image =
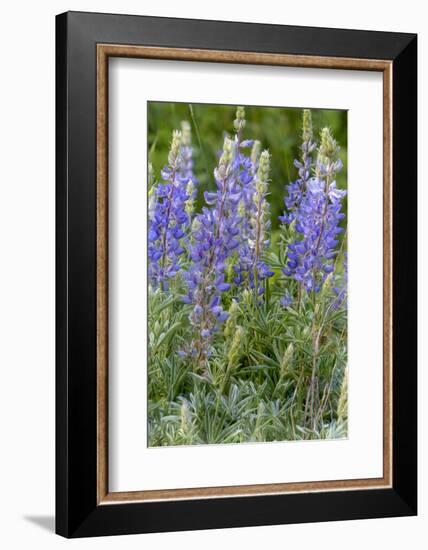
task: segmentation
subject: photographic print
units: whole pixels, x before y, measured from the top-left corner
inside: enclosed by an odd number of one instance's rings
[[[148,398],[149,446],[190,445],[347,438],[347,258],[346,187],[347,111],[148,102],[148,182],[148,334]]]
[[[79,537],[415,515],[417,511],[416,424],[416,284],[416,239],[416,96],[417,36],[406,34],[69,12],[57,16],[56,261],[56,503],[57,533],[67,537]]]

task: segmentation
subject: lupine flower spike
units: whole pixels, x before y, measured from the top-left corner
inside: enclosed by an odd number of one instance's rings
[[[193,150],[191,142],[191,127],[188,121],[182,121],[181,124],[182,139],[181,137],[180,162],[178,172],[182,182],[186,189],[186,193],[188,196],[185,207],[185,210],[189,218],[189,226],[190,228],[192,215],[194,211],[198,180],[195,176],[193,170]]]
[[[344,216],[341,212],[342,200],[347,192],[336,188],[335,175],[341,168],[341,163],[338,158],[339,148],[329,129],[325,127],[321,132],[321,142],[318,154],[314,176],[308,179],[299,204],[294,213],[295,227],[298,236],[287,248],[287,264],[283,271],[286,276],[292,277],[308,291],[318,292],[327,276],[334,268],[333,260],[337,253],[336,248],[338,244],[337,235],[343,230],[339,225]]]
[[[269,228],[268,212],[262,213],[261,209],[268,209],[267,203],[259,192],[256,199],[256,184],[259,167],[261,143],[257,140],[242,140],[242,131],[245,126],[245,111],[243,107],[238,107],[234,124],[236,135],[235,139],[237,154],[235,162],[239,171],[239,184],[241,191],[241,196],[238,207],[238,213],[240,221],[240,239],[237,262],[233,267],[234,271],[233,280],[237,286],[245,284],[254,289],[255,279],[259,281],[268,276],[269,271],[260,259],[261,251],[263,247],[259,241],[258,234]],[[269,171],[269,156],[266,151],[263,169]],[[242,150],[251,146],[251,156],[246,156]],[[267,172],[265,184],[267,185]],[[258,224],[263,223],[263,228]],[[259,287],[257,282],[257,292]]]
[[[250,225],[250,231],[248,243],[249,255],[248,263],[252,266],[251,281],[251,287],[255,289],[257,295],[261,293],[260,282],[274,274],[268,267],[262,258],[263,251],[268,247],[269,243],[270,216],[269,205],[266,199],[268,187],[268,182],[270,162],[270,157],[269,153],[266,149],[261,155],[255,180],[255,191],[253,197],[253,207],[249,215]]]
[[[189,350],[183,350],[195,357],[197,369],[202,369],[210,352],[213,335],[228,315],[223,309],[221,303],[221,294],[230,289],[230,284],[225,281],[226,262],[238,245],[237,236],[239,232],[238,226],[237,207],[240,196],[240,191],[237,181],[236,172],[233,168],[233,163],[235,156],[235,142],[226,137],[224,141],[223,150],[217,167],[214,172],[217,188],[217,192],[205,192],[205,200],[209,207],[204,207],[202,213],[197,216],[193,225],[193,243],[190,247],[190,255],[191,261],[189,269],[185,274],[188,292],[184,298],[185,303],[194,305],[189,317],[194,330],[194,336]]]
[[[298,207],[306,190],[307,184],[310,178],[311,171],[313,164],[312,154],[316,148],[316,144],[313,140],[313,131],[311,110],[305,109],[303,112],[302,137],[301,156],[299,160],[295,159],[294,164],[298,171],[299,178],[294,182],[287,186],[288,195],[283,199],[288,212],[284,212],[279,218],[282,223],[290,224],[293,220],[295,216],[294,212]]]
[[[168,157],[168,163],[161,172],[163,182],[152,187],[149,194],[149,225],[148,234],[149,280],[153,288],[160,287],[164,289],[168,288],[169,279],[175,276],[179,269],[180,257],[184,251],[182,244],[182,240],[185,234],[184,230],[189,221],[185,209],[188,198],[183,180],[179,175],[179,169],[181,161],[180,149],[181,143],[181,132],[174,130]]]

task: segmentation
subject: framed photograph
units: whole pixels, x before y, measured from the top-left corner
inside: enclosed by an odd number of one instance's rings
[[[74,537],[415,515],[417,510],[416,261],[416,97],[417,37],[407,34],[70,12],[56,16],[57,213],[56,530],[61,536]]]

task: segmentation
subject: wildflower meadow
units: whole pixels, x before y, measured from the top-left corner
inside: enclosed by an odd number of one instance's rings
[[[148,446],[287,441],[346,438],[348,429],[347,398],[347,206],[346,157],[347,116],[345,111],[211,105],[196,105],[149,102],[148,205]]]

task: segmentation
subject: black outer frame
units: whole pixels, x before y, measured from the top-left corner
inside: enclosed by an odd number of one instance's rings
[[[417,298],[416,294],[417,274],[417,206],[417,35],[411,34],[162,18],[74,12],[67,12],[56,17],[56,367],[56,533],[66,537],[75,537],[326,521],[415,515],[417,511]],[[393,427],[393,488],[373,489],[138,503],[97,505],[96,356],[96,43],[156,46],[373,59],[393,61]]]

